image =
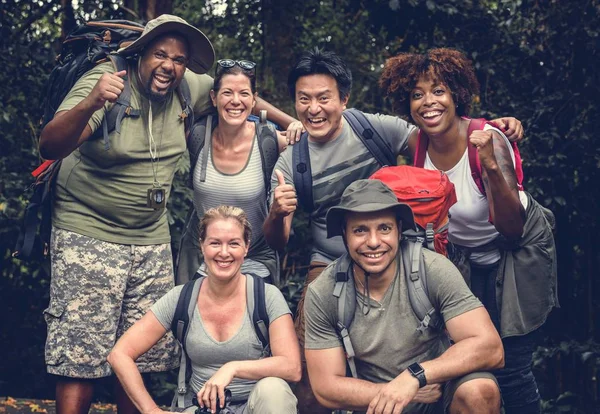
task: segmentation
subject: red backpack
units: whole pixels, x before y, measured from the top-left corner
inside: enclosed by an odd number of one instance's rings
[[[481,165],[476,148],[472,145],[468,145],[468,153],[471,175],[482,195],[486,195],[481,174]],[[429,138],[419,130],[417,144],[414,159],[414,166],[422,168],[424,167]],[[522,166],[522,160],[516,142],[511,142],[515,158],[515,170],[518,188],[521,192],[523,189],[523,184],[524,176]],[[476,119],[470,119],[467,135],[468,138],[474,130],[483,130],[485,125],[488,124],[496,128],[501,129],[494,123],[481,118]]]
[[[454,186],[450,181],[445,173],[437,170],[429,170],[408,166],[383,167],[374,173],[370,178],[380,180],[388,186],[395,194],[400,202],[408,204],[412,209],[418,230],[406,229],[402,232],[404,237],[416,239],[421,237],[428,248],[446,256],[447,256],[447,237],[449,221],[448,213],[451,206],[457,202]]]

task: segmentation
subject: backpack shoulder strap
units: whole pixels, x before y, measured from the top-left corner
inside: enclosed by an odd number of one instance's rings
[[[417,137],[417,143],[415,155],[413,164],[415,167],[424,168],[429,139],[427,135],[420,130],[419,129]]]
[[[177,89],[177,91],[182,107],[182,112],[179,117],[184,121],[185,134],[187,139],[190,133],[191,129],[194,124],[195,118],[192,105],[192,101],[190,87],[184,75]]]
[[[121,124],[124,117],[136,117],[140,116],[140,110],[132,108],[130,105],[132,93],[131,84],[128,76],[124,78],[124,88],[112,108],[105,114],[102,124],[102,133],[105,149],[106,150],[110,149],[109,138],[109,134],[114,131],[120,134],[121,130]],[[111,54],[107,56],[117,71],[127,70],[127,60],[122,56],[118,54]]]
[[[269,326],[270,322],[266,307],[265,284],[264,280],[262,278],[251,273],[246,273],[246,288],[247,306],[248,314],[251,315],[253,326],[266,354],[270,354],[269,337]]]
[[[343,115],[344,117],[351,127],[359,137],[364,145],[370,152],[381,166],[396,166],[396,160],[392,150],[377,130],[366,117],[364,113],[354,108],[344,110]]]
[[[336,263],[334,268],[335,276],[335,284],[333,294],[337,300],[337,324],[336,328],[341,339],[346,356],[348,366],[353,377],[358,379],[356,365],[354,360],[355,354],[349,335],[349,328],[353,320],[356,307],[356,303],[355,288],[352,275],[352,262],[348,254],[344,254]]]
[[[271,176],[274,168],[279,156],[279,147],[276,129],[273,125],[267,122],[267,110],[261,110],[259,122],[256,123],[257,134],[259,150],[260,151],[266,194],[269,195],[271,184]]]
[[[193,176],[196,165],[198,161],[199,155],[205,143],[210,137],[214,128],[214,122],[213,115],[208,115],[200,119],[191,126],[190,132],[188,135],[187,145],[190,162],[190,172],[188,186],[193,189]],[[205,165],[203,165],[204,170],[203,174],[205,179]]]
[[[405,239],[402,240],[401,245],[402,262],[406,279],[409,298],[412,308],[420,323],[416,330],[422,334],[428,328],[440,329],[443,325],[443,320],[433,305],[429,297],[429,293],[427,287],[427,278],[422,249],[424,240],[418,237],[416,241]]]
[[[171,325],[171,330],[177,340],[180,344],[182,350],[178,378],[178,386],[173,401],[172,406],[181,408],[185,407],[185,399],[187,392],[187,388],[192,373],[191,362],[187,356],[186,347],[186,339],[189,329],[189,324],[196,306],[201,285],[205,278],[195,278],[184,285],[181,291],[176,307],[174,316]]]
[[[471,171],[471,175],[473,179],[481,193],[482,193],[485,197],[486,193],[481,173],[481,166],[476,147],[467,142],[469,165]],[[467,141],[474,130],[483,130],[487,120],[479,118],[481,119],[472,119],[470,120],[467,132]]]
[[[297,195],[298,202],[307,213],[311,213],[314,208],[312,184],[312,175],[309,152],[308,133],[306,132],[302,134],[300,141],[292,147],[293,182]]]

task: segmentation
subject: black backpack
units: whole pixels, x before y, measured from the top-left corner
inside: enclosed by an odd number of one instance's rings
[[[381,166],[391,166],[396,165],[395,155],[387,142],[381,136],[366,117],[364,113],[354,108],[344,110],[343,116],[365,146]],[[313,194],[312,187],[312,174],[309,154],[308,137],[308,133],[305,132],[298,143],[293,146],[293,153],[292,157],[293,165],[293,181],[299,203],[305,212],[310,213],[314,210]]]
[[[136,40],[144,30],[144,26],[138,23],[125,20],[87,22],[77,27],[65,38],[57,63],[50,75],[45,88],[45,97],[42,104],[43,116],[40,122],[41,129],[52,120],[56,111],[77,80],[96,65],[110,60],[117,71],[126,70],[128,62],[125,58],[116,53],[119,49]],[[21,259],[29,259],[41,253],[46,256],[50,239],[51,217],[54,184],[62,160],[44,162],[34,173],[35,181],[31,187],[33,191],[26,209],[22,227],[12,256]],[[105,149],[110,150],[109,134],[114,131],[120,133],[121,123],[124,117],[139,117],[140,111],[130,106],[131,96],[131,87],[127,76],[124,89],[116,102],[104,118],[102,127],[98,129],[90,139],[103,137]],[[184,78],[177,89],[182,106],[182,117],[185,121],[185,127],[188,132],[194,120],[190,89]]]
[[[188,392],[188,386],[192,373],[191,364],[186,351],[186,338],[189,331],[189,324],[195,310],[201,285],[205,278],[196,272],[195,277],[184,285],[179,296],[171,326],[171,331],[179,343],[182,350],[178,378],[178,384],[171,408],[185,408],[191,405],[191,397]],[[263,346],[263,356],[270,356],[269,335],[269,318],[266,307],[265,288],[265,283],[261,277],[246,273],[246,288],[247,310],[258,338]]]

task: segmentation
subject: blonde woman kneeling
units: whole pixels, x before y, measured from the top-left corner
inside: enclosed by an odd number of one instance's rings
[[[201,221],[199,230],[202,251],[208,275],[201,285],[196,308],[192,316],[186,342],[186,351],[191,362],[192,374],[188,387],[197,397],[199,405],[215,412],[223,407],[225,388],[231,391],[232,397],[227,412],[237,414],[296,413],[297,401],[286,381],[297,382],[301,377],[299,349],[289,308],[281,292],[272,285],[265,284],[266,307],[269,318],[269,342],[272,356],[261,358],[263,350],[247,311],[246,299],[246,277],[240,270],[251,241],[251,229],[245,213],[237,207],[221,206],[207,211]],[[128,395],[142,413],[162,412],[147,391],[134,360],[151,348],[170,328],[182,286],[177,286],[157,302],[144,317],[133,325],[116,344],[108,359]]]

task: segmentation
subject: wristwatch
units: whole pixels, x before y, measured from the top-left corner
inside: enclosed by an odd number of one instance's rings
[[[408,366],[408,370],[412,376],[416,378],[419,382],[419,388],[421,388],[427,385],[427,380],[425,376],[424,370],[422,366],[418,363],[416,362]]]

